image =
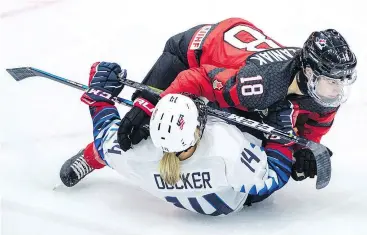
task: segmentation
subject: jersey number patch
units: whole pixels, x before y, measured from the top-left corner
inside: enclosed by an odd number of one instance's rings
[[[245,165],[254,173],[255,173],[255,169],[254,169],[256,164],[260,162],[260,160],[253,152],[248,149],[244,148],[243,152],[241,153],[242,157],[241,158],[241,162]]]
[[[261,32],[253,28],[243,25],[237,25],[228,31],[224,33],[224,41],[236,48],[254,52],[262,51],[268,49],[275,48],[279,48],[280,46],[272,40],[268,38]],[[246,41],[240,39],[242,38],[246,38]],[[243,37],[240,37],[242,33]]]
[[[240,78],[241,84],[243,84],[245,83],[241,88],[241,92],[243,96],[246,96],[259,95],[263,93],[263,89],[262,78],[261,76],[258,76],[254,77]],[[259,82],[255,84],[246,84],[246,83],[255,81]]]

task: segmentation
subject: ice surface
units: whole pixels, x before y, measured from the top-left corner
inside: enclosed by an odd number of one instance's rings
[[[366,234],[367,210],[366,156],[365,147],[367,103],[365,98],[366,54],[365,46],[367,34],[366,26],[367,18],[361,1],[310,0],[305,2],[287,0],[273,1],[236,1],[196,0],[176,1],[50,0],[46,1],[2,0],[0,10],[0,109],[0,159],[1,231],[3,235],[34,234],[76,234],[80,235],[115,234],[249,234],[254,235],[267,234]],[[33,78],[17,83],[5,72],[5,68],[25,66],[33,66],[86,84],[90,65],[97,60],[116,61],[127,69],[129,78],[140,81],[159,55],[167,39],[172,35],[198,24],[217,22],[228,17],[242,17],[251,21],[282,44],[292,46],[301,46],[311,31],[334,27],[342,32],[358,56],[359,62],[359,78],[355,85],[350,101],[338,112],[334,126],[322,142],[334,151],[332,180],[327,188],[317,191],[313,179],[302,182],[291,182],[283,189],[265,201],[234,215],[222,218],[207,217],[178,209],[147,194],[126,182],[109,168],[96,172],[72,189],[62,188],[52,191],[53,187],[59,183],[58,172],[63,162],[92,140],[92,126],[87,107],[79,101],[80,91],[42,78]],[[129,97],[132,89],[122,91],[121,97]]]

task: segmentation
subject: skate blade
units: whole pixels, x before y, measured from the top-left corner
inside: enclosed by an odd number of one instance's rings
[[[62,189],[66,187],[64,184],[60,183],[58,184],[56,184],[53,188],[52,190],[55,191],[59,190],[57,189]]]

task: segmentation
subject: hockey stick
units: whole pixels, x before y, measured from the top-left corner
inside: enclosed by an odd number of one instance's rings
[[[57,76],[58,75],[51,74],[41,70],[31,67],[20,67],[18,68],[6,69],[6,70],[16,81],[20,81],[26,78],[38,76],[50,79],[57,82],[70,86],[83,91],[87,90],[89,87],[83,84]],[[133,104],[133,102],[129,100],[119,97],[115,97],[112,101],[131,107]]]
[[[330,155],[326,147],[321,144],[308,140],[304,138],[287,133],[263,123],[258,122],[226,112],[216,109],[208,107],[208,114],[218,117],[224,120],[246,126],[263,132],[271,135],[275,135],[285,139],[307,147],[314,153],[317,167],[317,177],[316,188],[321,189],[327,186],[330,181],[331,175],[331,166]],[[20,81],[26,78],[38,76],[47,78],[84,91],[88,89],[88,86],[46,72],[32,67],[21,67],[19,68],[5,69],[16,81]],[[140,90],[145,90],[155,94],[159,95],[161,91],[155,88],[133,81],[126,79],[120,81],[127,86]],[[133,102],[117,96],[114,101],[120,104],[123,104],[127,106],[132,106]]]

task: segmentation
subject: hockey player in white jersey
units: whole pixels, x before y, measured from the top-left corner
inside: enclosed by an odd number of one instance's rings
[[[101,168],[107,165],[115,170],[131,182],[157,197],[162,199],[178,207],[202,214],[217,216],[224,215],[240,210],[246,205],[262,200],[285,185],[290,176],[292,163],[290,159],[269,157],[263,148],[250,143],[236,127],[213,117],[207,117],[205,105],[199,100],[193,101],[189,97],[178,94],[170,94],[164,97],[157,103],[150,120],[150,137],[126,152],[122,151],[118,144],[117,133],[120,122],[120,117],[110,98],[118,95],[122,88],[117,75],[122,73],[126,75],[126,71],[122,71],[118,65],[102,62],[92,68],[90,76],[90,89],[82,96],[82,100],[89,105],[93,121],[94,143],[87,146],[87,148],[65,162],[60,171],[60,177],[64,184],[69,187],[73,186],[95,169]]]

